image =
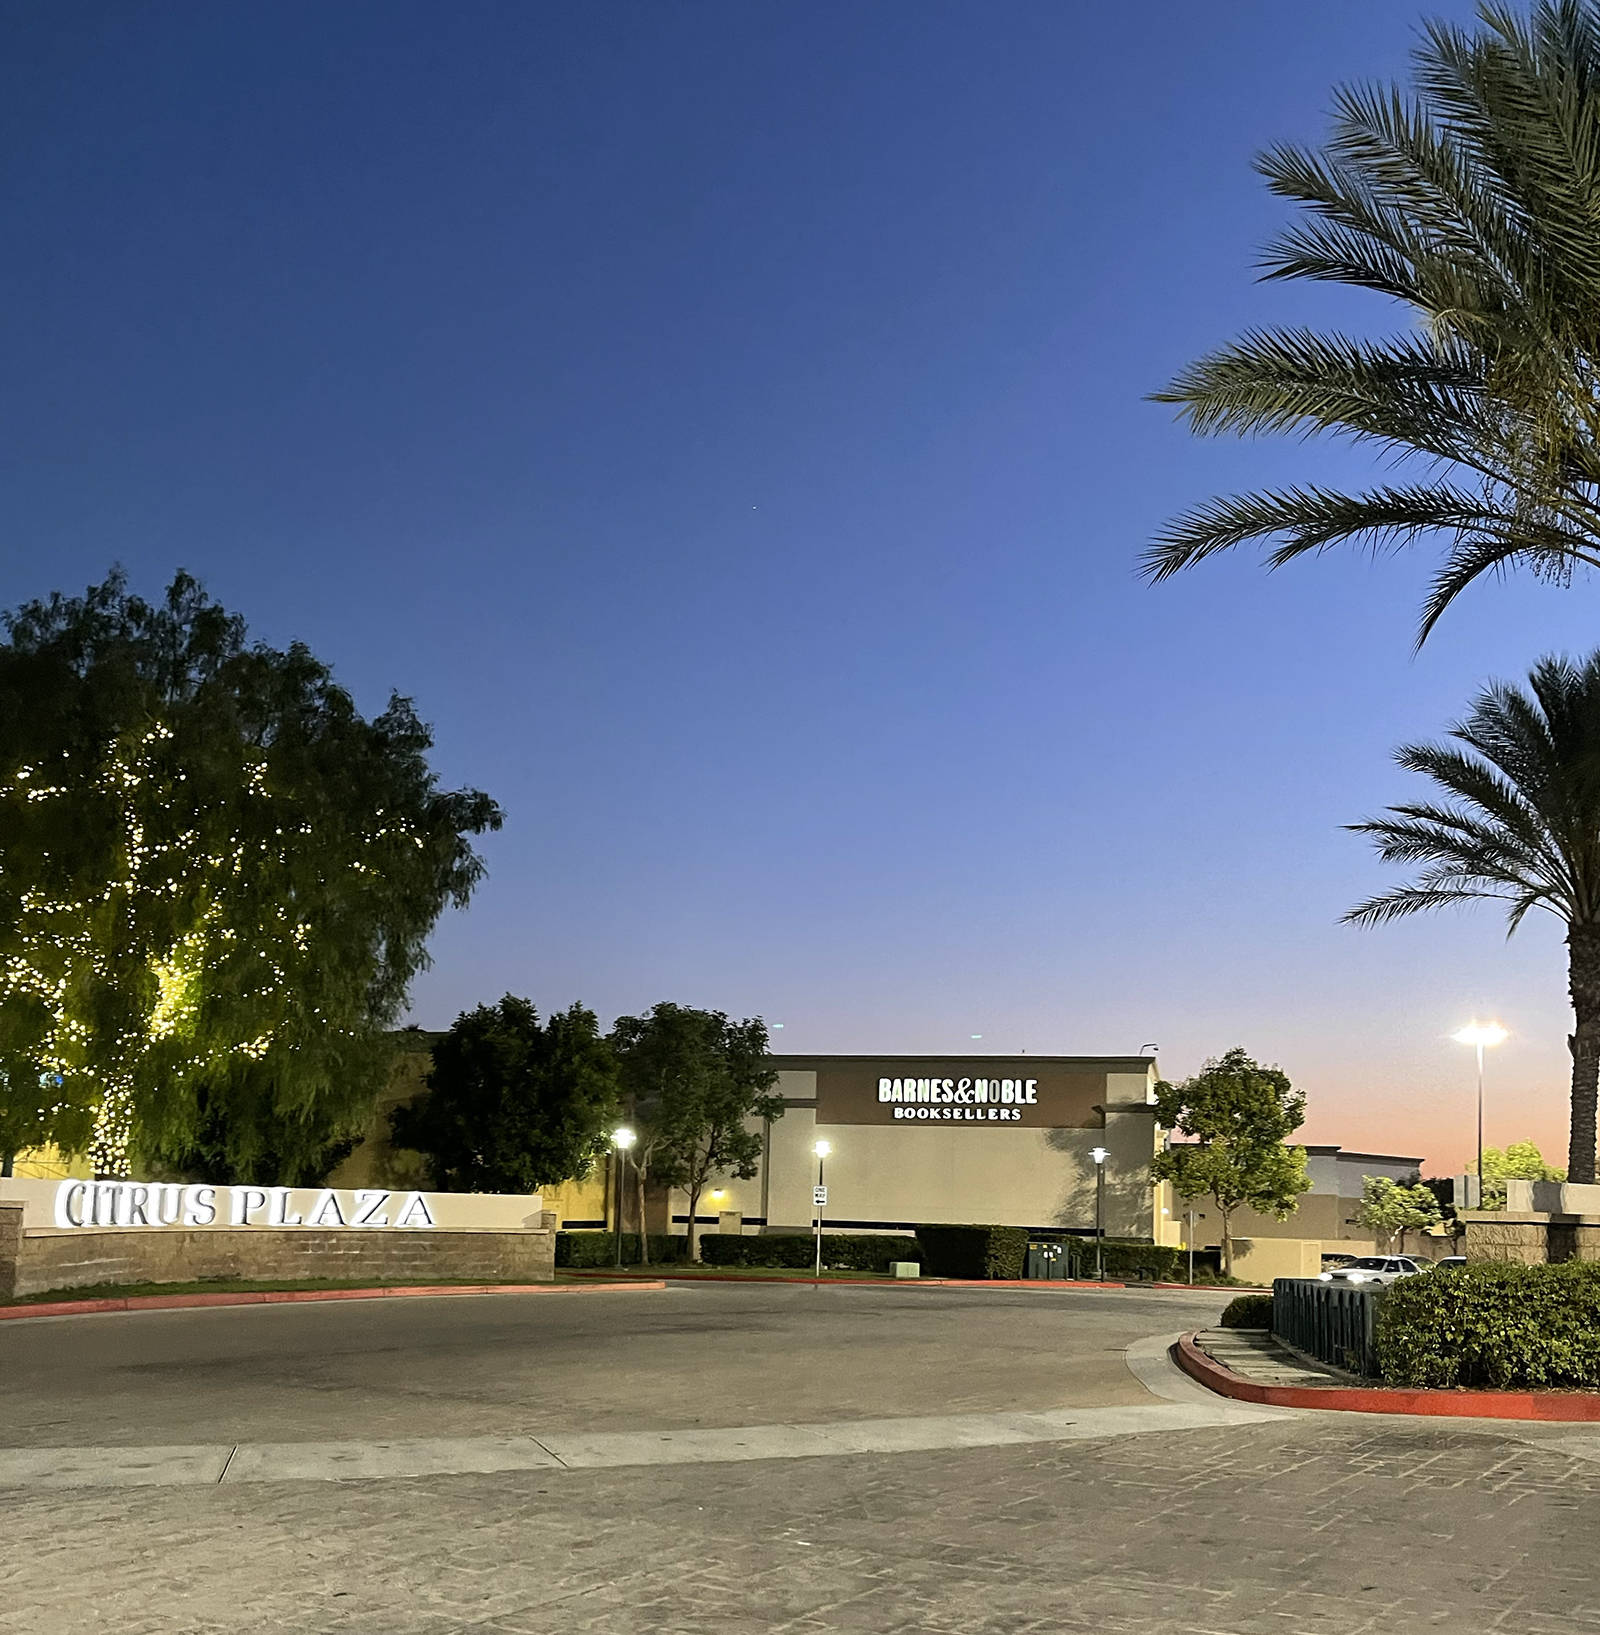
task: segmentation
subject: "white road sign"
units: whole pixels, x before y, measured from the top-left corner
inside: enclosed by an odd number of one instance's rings
[[[813,1188],[813,1202],[815,1207],[825,1207],[828,1200],[827,1186],[819,1185]]]

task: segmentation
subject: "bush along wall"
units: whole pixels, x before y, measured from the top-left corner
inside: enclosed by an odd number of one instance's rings
[[[607,1230],[557,1231],[555,1249],[555,1267],[560,1268],[600,1268],[616,1265],[616,1234]],[[652,1232],[649,1236],[650,1261],[655,1265],[682,1262],[688,1242],[685,1236]],[[624,1233],[622,1247],[624,1265],[634,1266],[641,1262],[639,1233]]]
[[[1383,1291],[1377,1306],[1375,1347],[1380,1374],[1387,1383],[1413,1387],[1513,1389],[1600,1388],[1600,1263],[1569,1262],[1545,1265],[1478,1264],[1434,1270],[1398,1281]]]
[[[917,1225],[916,1238],[921,1247],[922,1270],[925,1275],[970,1280],[1021,1279],[1024,1274],[1029,1235],[1024,1228],[995,1225]]]
[[[784,1268],[809,1268],[815,1265],[816,1239],[812,1234],[781,1234],[746,1236],[707,1233],[700,1237],[701,1261],[711,1265]],[[822,1237],[823,1268],[886,1273],[892,1261],[919,1261],[923,1255],[919,1245],[913,1238],[882,1234],[824,1233]]]
[[[1220,1326],[1224,1328],[1253,1329],[1271,1329],[1274,1296],[1266,1293],[1251,1293],[1237,1297],[1224,1309],[1219,1320]]]
[[[1184,1249],[1158,1245],[1148,1240],[1107,1240],[1104,1244],[1104,1272],[1108,1279],[1128,1279],[1183,1283],[1188,1277],[1188,1252]],[[1068,1240],[1069,1271],[1073,1277],[1094,1278],[1096,1265],[1095,1240],[1091,1237],[1076,1237]],[[1196,1250],[1194,1260],[1196,1281],[1213,1281],[1220,1276],[1220,1252]]]

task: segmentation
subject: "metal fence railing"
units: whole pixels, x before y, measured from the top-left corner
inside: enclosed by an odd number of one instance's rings
[[[1308,1279],[1278,1278],[1273,1283],[1272,1333],[1292,1346],[1330,1365],[1367,1377],[1377,1375],[1374,1347],[1374,1330],[1378,1292]]]

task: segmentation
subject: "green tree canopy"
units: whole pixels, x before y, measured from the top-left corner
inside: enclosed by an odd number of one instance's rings
[[[8,615],[0,662],[0,1015],[6,1059],[61,1078],[62,1142],[85,1106],[96,1111],[91,1153],[98,1173],[125,1173],[130,1149],[180,1169],[211,1158],[232,1178],[303,1180],[329,1150],[352,1138],[387,1072],[390,1052],[385,1036],[426,958],[425,940],[446,903],[464,905],[484,868],[467,837],[500,826],[497,806],[479,791],[441,791],[426,758],[432,740],[409,700],[397,696],[370,722],[303,645],[281,650],[247,642],[245,626],[180,573],[158,605],[131,595],[119,572],[81,597],[34,602]]]
[[[1305,1098],[1279,1069],[1263,1067],[1237,1047],[1203,1064],[1200,1074],[1178,1084],[1160,1080],[1156,1087],[1158,1125],[1187,1138],[1157,1155],[1152,1164],[1153,1180],[1171,1182],[1179,1198],[1211,1197],[1222,1219],[1223,1271],[1233,1275],[1232,1216],[1241,1205],[1281,1219],[1294,1212],[1300,1195],[1309,1189],[1305,1147],[1287,1145],[1287,1138],[1304,1122]]]
[[[1198,434],[1339,433],[1416,473],[1357,493],[1306,485],[1213,500],[1175,521],[1145,556],[1155,580],[1247,541],[1275,542],[1270,566],[1347,542],[1379,549],[1434,538],[1445,550],[1424,609],[1422,637],[1458,593],[1482,575],[1521,567],[1557,584],[1600,562],[1600,130],[1600,14],[1591,0],[1543,0],[1526,19],[1509,6],[1484,4],[1476,29],[1428,22],[1415,55],[1414,92],[1383,85],[1340,89],[1332,134],[1321,153],[1280,145],[1256,162],[1272,191],[1305,211],[1264,253],[1265,278],[1330,282],[1372,291],[1402,305],[1405,328],[1383,341],[1292,328],[1257,331],[1188,367],[1156,400],[1174,404]]]
[[[425,1094],[390,1114],[395,1144],[425,1153],[435,1186],[445,1191],[525,1193],[587,1175],[605,1148],[618,1116],[616,1061],[593,1012],[578,1003],[552,1015],[543,1027],[531,1002],[507,994],[498,1004],[463,1013],[435,1046]]]
[[[1443,1217],[1433,1191],[1421,1184],[1403,1185],[1387,1177],[1364,1176],[1362,1180],[1362,1200],[1355,1215],[1358,1222],[1379,1237],[1396,1239],[1399,1250],[1403,1253],[1405,1233],[1409,1230],[1420,1230],[1438,1223]]]
[[[646,1178],[689,1192],[689,1259],[696,1258],[698,1201],[708,1181],[720,1173],[748,1179],[756,1173],[763,1146],[763,1134],[747,1127],[749,1121],[777,1119],[784,1113],[783,1099],[770,1092],[778,1077],[769,1060],[767,1029],[760,1019],[733,1022],[722,1012],[703,1011],[663,1002],[642,1017],[619,1017],[610,1036],[619,1060],[625,1111],[637,1138],[632,1155],[638,1178],[641,1222]],[[647,1234],[640,1232],[648,1256]]]
[[[1574,1182],[1593,1183],[1596,1173],[1597,1088],[1600,1084],[1600,657],[1599,651],[1580,664],[1551,657],[1532,671],[1528,690],[1497,683],[1481,692],[1465,721],[1450,729],[1455,745],[1416,744],[1397,751],[1399,765],[1430,778],[1442,797],[1391,807],[1386,816],[1351,827],[1372,837],[1383,861],[1422,867],[1415,880],[1369,899],[1345,916],[1359,925],[1383,923],[1421,911],[1485,901],[1502,903],[1513,931],[1533,908],[1551,912],[1566,926],[1569,990],[1574,1016],[1568,1172]]]

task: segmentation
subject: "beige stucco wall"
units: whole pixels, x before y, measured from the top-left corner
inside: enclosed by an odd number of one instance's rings
[[[718,1181],[724,1197],[702,1203],[701,1214],[735,1209],[747,1216],[765,1215],[770,1226],[809,1229],[818,1164],[812,1150],[817,1139],[828,1139],[832,1149],[823,1166],[829,1198],[825,1217],[841,1221],[976,1222],[1092,1229],[1095,1222],[1095,1166],[1089,1154],[1096,1145],[1108,1148],[1105,1228],[1109,1236],[1150,1238],[1155,1234],[1156,1202],[1147,1171],[1155,1148],[1154,1111],[1143,1100],[1144,1080],[1134,1079],[1139,1099],[1107,1108],[1105,1128],[1078,1129],[818,1124],[814,1107],[793,1106],[772,1125],[764,1208],[762,1178]],[[779,1088],[797,1100],[814,1090],[814,1074],[785,1073]],[[686,1212],[687,1199],[678,1197],[674,1213]]]

